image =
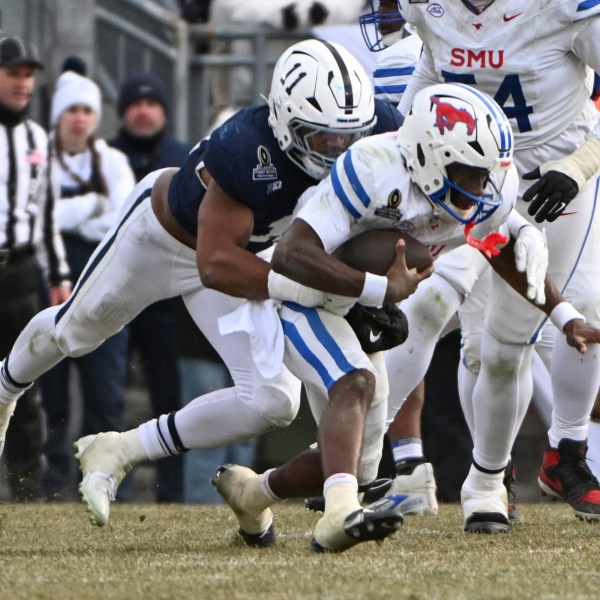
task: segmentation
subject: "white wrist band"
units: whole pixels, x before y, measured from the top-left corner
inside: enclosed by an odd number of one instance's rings
[[[270,270],[268,276],[268,290],[270,298],[285,301],[292,301],[307,307],[322,306],[326,300],[326,296],[324,292],[303,285],[283,275]]]
[[[585,322],[586,321],[585,317],[574,308],[569,302],[563,301],[556,305],[549,315],[551,321],[562,333],[565,325],[571,320],[576,319],[581,319]]]
[[[358,299],[358,302],[367,306],[381,306],[384,302],[385,297],[387,290],[388,281],[387,277],[376,275],[366,271],[364,285],[361,294]]]

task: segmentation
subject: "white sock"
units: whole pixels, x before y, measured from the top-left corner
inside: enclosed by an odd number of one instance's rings
[[[9,404],[16,400],[28,389],[33,385],[32,383],[20,385],[14,382],[5,368],[3,360],[0,364],[0,403]]]
[[[237,397],[235,388],[231,387],[206,394],[196,398],[179,410],[149,421],[139,426],[142,441],[149,455],[154,458],[176,455],[191,449],[221,447],[253,437],[273,428],[273,424],[252,407],[244,403]]]
[[[325,512],[342,508],[349,511],[355,508],[360,508],[360,504],[358,498],[358,485],[357,478],[351,474],[343,473],[338,473],[331,476],[324,482]]]
[[[272,468],[264,472],[261,476],[261,486],[262,490],[267,497],[274,503],[280,502],[283,500],[277,496],[272,490],[269,483],[269,477],[270,473],[276,469]]]
[[[185,448],[174,442],[172,434],[172,430],[169,426],[169,415],[162,415],[157,419],[153,419],[141,425],[137,428],[141,442],[150,460],[177,455],[186,450]]]
[[[464,485],[481,491],[492,491],[498,489],[503,483],[504,471],[496,473],[485,473],[476,468],[475,465],[471,465],[467,478]]]
[[[406,439],[396,440],[391,442],[394,459],[396,463],[410,459],[424,458],[422,444],[422,440],[418,438],[404,438]]]

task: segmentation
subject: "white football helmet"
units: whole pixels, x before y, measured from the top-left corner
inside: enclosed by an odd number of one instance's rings
[[[369,76],[359,62],[343,47],[335,43],[313,39],[294,44],[283,53],[275,65],[271,89],[268,101],[270,112],[268,121],[281,148],[293,162],[314,179],[323,179],[330,171],[336,158],[346,150],[352,143],[368,134],[376,122],[373,89]]]
[[[399,11],[397,2],[394,0],[368,0],[372,11],[364,14],[359,17],[359,22],[363,38],[370,51],[375,52],[381,51],[397,42],[403,38],[405,34],[404,30],[406,22]]]
[[[501,188],[508,169],[512,164],[513,146],[513,135],[511,127],[503,111],[492,98],[482,92],[463,84],[447,83],[429,86],[419,91],[415,96],[411,110],[398,132],[397,141],[413,180],[430,200],[442,207],[454,218],[466,224],[481,222],[490,216],[502,202]],[[474,196],[458,186],[448,178],[447,166],[455,163],[487,170],[489,174],[483,196]],[[450,201],[450,194],[453,187],[476,203],[467,214],[455,208]]]

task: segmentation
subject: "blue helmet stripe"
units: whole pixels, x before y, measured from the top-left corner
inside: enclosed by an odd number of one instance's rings
[[[509,150],[513,148],[513,138],[512,129],[508,124],[506,116],[496,104],[490,101],[489,97],[473,87],[460,83],[454,84],[469,90],[483,102],[494,117],[498,126],[500,134],[501,150]]]

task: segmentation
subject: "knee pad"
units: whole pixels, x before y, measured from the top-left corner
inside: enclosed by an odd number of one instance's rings
[[[73,314],[67,316],[62,320],[58,322],[56,329],[56,343],[58,347],[66,356],[73,357],[79,357],[87,354],[94,350],[99,346],[107,339],[122,329],[121,325],[107,327],[106,322],[92,318],[83,317]]]
[[[252,406],[266,419],[276,427],[286,427],[290,425],[296,416],[298,412],[300,404],[300,382],[290,374],[285,374],[287,375],[263,382],[253,390],[253,398],[248,404]]]

